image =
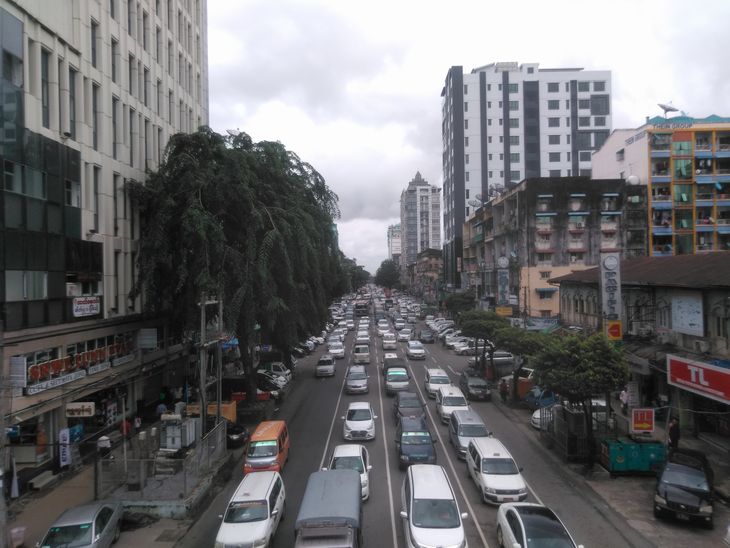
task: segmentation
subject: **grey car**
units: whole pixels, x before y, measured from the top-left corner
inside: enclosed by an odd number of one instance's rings
[[[345,391],[347,394],[366,393],[369,391],[368,380],[368,375],[365,367],[360,365],[353,365],[348,368],[345,381]]]
[[[43,547],[106,548],[110,546],[119,539],[123,510],[121,503],[114,501],[97,501],[92,503],[71,508],[63,512],[50,527],[44,538],[37,546]]]

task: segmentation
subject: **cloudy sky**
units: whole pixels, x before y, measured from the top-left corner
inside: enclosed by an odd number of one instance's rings
[[[662,114],[656,103],[669,101],[692,116],[730,115],[730,32],[730,0],[675,1],[623,0],[511,0],[507,1],[353,0],[208,0],[209,40],[210,126],[220,133],[231,128],[246,132],[255,140],[277,140],[313,165],[337,194],[342,215],[338,222],[341,250],[373,274],[387,255],[386,226],[399,222],[399,195],[418,169],[430,183],[441,186],[440,94],[448,67],[459,64],[466,70],[497,61],[538,62],[542,68],[569,67],[612,71],[614,128],[638,127],[647,117]]]

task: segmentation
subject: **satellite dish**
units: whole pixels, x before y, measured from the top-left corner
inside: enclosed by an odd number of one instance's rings
[[[626,179],[626,183],[630,185],[636,185],[640,184],[640,179],[637,175],[631,174],[633,175],[629,175]]]
[[[667,104],[663,103],[659,103],[658,105],[664,112],[664,116],[666,119],[668,111],[669,112],[677,112],[678,110],[677,108],[671,105],[671,103]]]
[[[473,199],[468,201],[468,204],[473,207],[480,207],[482,204],[483,203],[479,200],[475,200]]]

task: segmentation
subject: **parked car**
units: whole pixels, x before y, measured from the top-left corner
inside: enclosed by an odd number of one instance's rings
[[[345,379],[345,391],[347,394],[366,393],[369,391],[368,382],[368,375],[364,366],[358,365],[353,365],[348,368]]]
[[[224,417],[221,417],[221,421],[225,422],[226,432],[226,444],[227,448],[233,448],[242,447],[248,440],[250,436],[249,432],[244,426],[230,421]],[[207,430],[208,431],[212,430],[216,425],[216,416],[207,416],[206,420]]]
[[[367,402],[353,402],[348,405],[346,415],[342,417],[343,422],[343,436],[345,440],[371,440],[375,438],[375,431],[374,420],[378,418],[373,412],[371,405]]]
[[[409,359],[421,359],[425,360],[426,356],[425,349],[420,341],[409,341],[406,350],[406,354]]]
[[[287,382],[291,381],[292,377],[292,373],[290,369],[282,362],[270,362],[260,364],[257,370],[260,372],[265,371],[270,372],[277,376],[283,377]]]
[[[549,545],[567,548],[582,548],[582,545],[577,545],[563,523],[551,509],[540,504],[521,502],[501,504],[497,512],[497,539],[499,546],[509,547],[518,546],[529,546],[532,538],[549,539]]]
[[[527,394],[524,399],[525,402],[530,409],[534,410],[542,407],[554,405],[557,401],[557,397],[553,391],[548,389],[543,389],[537,386],[533,386]]]
[[[421,329],[419,333],[419,337],[418,338],[421,343],[426,344],[433,344],[435,341],[434,336],[432,331],[427,329]]]
[[[96,501],[91,503],[78,506],[67,509],[54,521],[38,546],[59,547],[73,546],[74,547],[107,548],[119,539],[123,508],[121,503],[117,501]]]
[[[393,414],[396,424],[404,417],[414,418],[425,417],[425,404],[418,395],[417,393],[410,391],[403,391],[396,394],[393,406]]]
[[[491,393],[487,381],[482,377],[470,371],[465,371],[461,373],[459,380],[459,387],[469,400],[491,401]]]
[[[436,399],[436,393],[442,385],[450,385],[451,383],[447,373],[443,369],[437,368],[430,368],[426,370],[424,382],[424,389],[428,397]]]
[[[425,416],[416,418],[408,417],[403,417],[399,422],[396,428],[396,436],[395,441],[396,451],[398,458],[399,468],[404,470],[409,464],[420,463],[435,464],[437,459],[434,443],[434,439],[427,425]]]
[[[367,449],[362,444],[344,444],[335,447],[328,467],[323,470],[354,470],[360,475],[362,500],[367,500],[369,497],[369,473],[372,467]]]
[[[713,528],[714,503],[714,473],[705,454],[700,452],[686,449],[675,449],[669,456],[666,463],[658,476],[654,498],[654,515],[659,518],[667,516],[672,516],[678,520],[699,522],[708,528]]]
[[[333,342],[328,344],[328,348],[327,352],[335,359],[343,359],[345,356],[345,349],[342,343]]]

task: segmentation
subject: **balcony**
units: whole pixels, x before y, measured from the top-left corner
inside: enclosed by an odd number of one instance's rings
[[[567,248],[570,251],[581,251],[581,252],[586,250],[586,245],[583,239],[572,239],[568,241]]]
[[[613,220],[602,220],[600,224],[600,230],[603,232],[614,232],[618,230],[618,222]]]
[[[617,249],[619,246],[619,240],[614,237],[610,238],[605,238],[601,240],[600,247],[602,251]]]
[[[572,233],[581,233],[585,231],[585,222],[581,221],[580,222],[574,221],[572,221],[568,223],[568,231]]]
[[[550,241],[544,242],[546,241],[536,241],[535,244],[535,249],[539,252],[548,252],[552,253],[553,251],[553,247],[551,242]]]

